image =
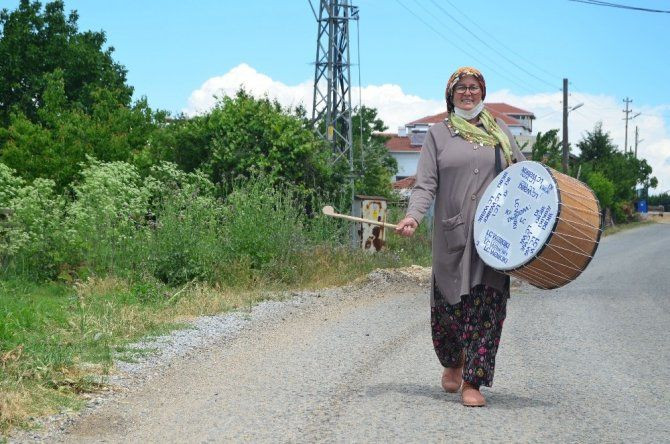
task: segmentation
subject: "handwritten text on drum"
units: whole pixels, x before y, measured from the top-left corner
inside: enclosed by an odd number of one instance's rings
[[[479,214],[477,221],[485,223],[492,217],[496,216],[500,207],[504,201],[504,198],[508,196],[508,191],[506,188],[512,178],[506,172],[503,172],[496,186],[497,193],[495,195],[491,195],[482,211]]]
[[[510,217],[507,217],[507,222],[512,224],[512,229],[517,229],[519,223],[525,226],[526,222],[526,218],[522,217],[531,207],[527,205],[520,209],[520,201],[518,198],[514,200],[514,210],[510,209],[505,210],[505,214]]]
[[[483,242],[485,251],[502,262],[503,263],[507,263],[510,243],[499,235],[499,234],[487,229]]]

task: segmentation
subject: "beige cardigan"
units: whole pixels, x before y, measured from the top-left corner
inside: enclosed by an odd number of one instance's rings
[[[484,264],[476,252],[472,234],[474,217],[481,194],[495,177],[495,152],[493,148],[466,141],[447,126],[445,121],[432,126],[425,139],[418,162],[416,183],[410,198],[407,214],[420,223],[435,197],[435,208],[433,228],[432,251],[433,280],[450,305],[460,302],[461,295],[468,294],[473,287],[479,284],[485,284],[502,291],[508,283],[507,276]],[[497,119],[497,123],[510,138],[513,162],[526,160],[504,122]],[[507,163],[501,152],[501,159],[504,169]],[[435,303],[431,295],[431,304]]]

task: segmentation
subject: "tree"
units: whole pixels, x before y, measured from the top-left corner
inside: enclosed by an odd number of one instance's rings
[[[11,12],[6,9],[0,10],[0,125],[5,126],[9,124],[11,113],[21,113],[30,121],[36,124],[39,120],[38,110],[44,106],[44,96],[50,76],[57,70],[61,70],[66,104],[90,113],[97,102],[96,95],[100,88],[105,88],[117,104],[126,106],[130,105],[133,89],[126,84],[126,69],[112,59],[113,47],[104,49],[106,38],[104,32],[79,32],[77,28],[78,13],[74,10],[66,17],[64,11],[64,3],[60,0],[47,3],[43,11],[38,1],[21,0],[17,9]]]
[[[257,99],[242,89],[233,97],[223,97],[209,113],[188,119],[183,117],[168,125],[166,131],[170,133],[164,136],[152,147],[155,158],[175,162],[186,171],[204,170],[223,194],[228,192],[234,180],[241,178],[248,178],[257,173],[263,173],[277,180],[283,180],[304,191],[319,190],[334,192],[341,191],[344,177],[330,161],[331,155],[325,145],[314,133],[298,110],[285,109],[277,102],[266,97]]]
[[[397,162],[390,154],[385,145],[387,138],[381,134],[386,128],[382,120],[377,117],[377,110],[363,106],[356,111],[352,118],[354,157],[354,169],[356,174],[355,189],[356,194],[374,195],[390,197],[392,190],[391,182],[397,171]]]
[[[562,150],[561,141],[558,140],[557,134],[559,130],[557,129],[552,129],[543,134],[539,131],[532,148],[532,155],[531,159],[534,161],[542,162],[551,167],[558,170],[562,170]]]
[[[58,69],[44,76],[46,82],[42,105],[37,109],[36,122],[21,112],[12,112],[8,128],[0,128],[0,160],[10,167],[18,171],[23,178],[31,181],[37,178],[48,178],[54,181],[58,190],[62,190],[76,177],[88,155],[104,162],[141,160],[142,153],[157,130],[157,124],[164,116],[160,113],[152,113],[144,99],[129,107],[119,105],[114,94],[107,89],[100,88],[91,92],[91,108],[89,113],[77,107],[68,107],[62,70]]]
[[[621,221],[626,218],[623,207],[632,207],[632,203],[636,196],[636,185],[642,185],[645,189],[657,187],[657,179],[651,175],[653,170],[644,159],[637,159],[630,153],[622,153],[617,150],[617,146],[611,141],[609,134],[603,131],[601,123],[596,123],[593,132],[588,132],[578,144],[581,151],[580,159],[582,171],[588,182],[596,184],[603,190],[610,188],[604,182],[605,178],[612,186],[611,207],[616,220]],[[605,208],[609,199],[601,203]]]
[[[611,140],[609,134],[609,133],[602,131],[602,122],[597,122],[594,128],[593,132],[588,132],[584,137],[577,145],[581,151],[580,160],[583,162],[606,160],[610,158],[615,153],[617,148]]]

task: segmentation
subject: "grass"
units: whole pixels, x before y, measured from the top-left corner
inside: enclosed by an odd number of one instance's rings
[[[618,224],[614,226],[610,226],[605,228],[601,236],[607,236],[631,229],[650,224],[656,223],[657,222],[651,219],[646,219],[648,220],[635,221],[623,224]]]
[[[322,246],[296,254],[284,263],[290,275],[286,280],[275,274],[251,273],[243,262],[235,273],[247,275],[235,285],[226,285],[196,280],[177,286],[169,286],[150,276],[139,279],[108,277],[92,277],[71,284],[52,282],[39,284],[16,278],[0,281],[0,430],[3,434],[15,427],[31,427],[30,418],[80,408],[84,402],[81,394],[99,391],[104,388],[115,358],[131,362],[152,351],[131,349],[128,345],[143,337],[161,334],[180,327],[195,317],[246,308],[272,296],[277,291],[292,289],[313,289],[345,284],[361,277],[376,268],[397,267],[415,264],[427,265],[430,261],[430,247],[426,237],[420,237],[413,242],[403,239],[389,239],[394,249],[373,254],[342,247]]]

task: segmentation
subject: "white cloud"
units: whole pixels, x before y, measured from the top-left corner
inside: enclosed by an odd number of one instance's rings
[[[183,110],[186,115],[193,115],[205,112],[212,108],[217,101],[216,97],[233,96],[242,86],[250,93],[257,97],[265,95],[275,98],[285,106],[296,106],[301,104],[309,109],[311,106],[312,82],[307,81],[295,86],[289,86],[281,82],[272,79],[266,75],[259,73],[247,64],[240,64],[224,75],[211,78],[204,82],[200,88],[192,92],[188,100],[188,106]]]
[[[285,106],[295,106],[302,104],[309,111],[312,105],[312,81],[308,80],[292,87],[258,72],[246,64],[241,64],[222,76],[210,78],[191,94],[184,112],[189,115],[205,112],[213,107],[216,101],[215,96],[233,95],[241,86],[256,97],[266,95],[276,99]],[[653,173],[659,180],[659,185],[655,192],[670,190],[670,129],[662,114],[669,109],[670,105],[654,107],[634,103],[633,110],[642,114],[629,122],[628,135],[628,146],[634,145],[636,124],[643,140],[638,147],[638,156],[646,159],[653,169]],[[379,116],[392,131],[407,122],[444,111],[445,107],[443,100],[427,99],[405,93],[399,85],[384,84],[364,86],[360,91],[363,104],[377,109]],[[569,139],[574,147],[587,131],[591,131],[597,121],[602,121],[604,130],[610,133],[612,140],[622,149],[624,142],[623,102],[615,97],[577,92],[571,92],[569,100],[570,105],[585,104],[569,114]],[[537,118],[534,122],[534,132],[562,127],[562,94],[558,92],[522,96],[513,94],[506,90],[488,92],[486,100],[490,102],[503,102],[533,112]],[[355,107],[359,102],[359,88],[352,88],[352,101]]]

